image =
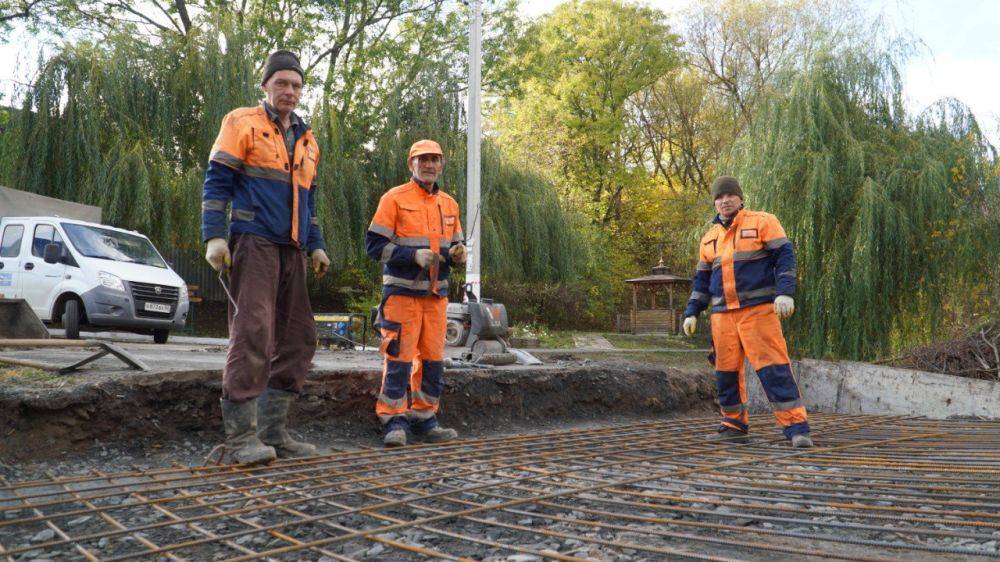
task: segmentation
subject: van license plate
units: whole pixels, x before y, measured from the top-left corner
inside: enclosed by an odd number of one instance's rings
[[[152,312],[167,313],[171,313],[171,307],[169,304],[165,304],[153,303],[148,302],[144,304],[144,310]]]

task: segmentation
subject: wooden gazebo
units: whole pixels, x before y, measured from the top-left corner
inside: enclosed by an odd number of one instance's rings
[[[691,279],[671,275],[661,259],[657,266],[653,267],[650,275],[626,280],[631,286],[633,295],[630,315],[629,330],[634,334],[657,333],[679,334],[683,322],[682,314],[691,290]]]

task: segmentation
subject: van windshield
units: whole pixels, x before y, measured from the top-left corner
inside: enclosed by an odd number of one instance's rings
[[[166,269],[167,265],[149,240],[143,237],[113,230],[84,225],[69,223],[61,223],[71,243],[81,254],[87,257],[154,266]]]

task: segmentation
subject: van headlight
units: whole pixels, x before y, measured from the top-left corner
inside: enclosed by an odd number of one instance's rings
[[[189,301],[188,289],[186,285],[185,285],[178,288],[179,293],[179,303],[184,304],[188,303]]]
[[[120,277],[104,271],[100,271],[98,274],[98,280],[101,285],[110,289],[125,292],[124,283]]]

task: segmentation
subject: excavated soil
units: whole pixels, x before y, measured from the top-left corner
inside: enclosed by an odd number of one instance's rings
[[[17,379],[7,380],[0,388],[0,459],[9,464],[54,458],[101,443],[120,443],[139,447],[201,436],[210,441],[221,437],[221,421],[218,401],[221,389],[221,373],[215,369],[74,380],[57,388],[17,383]],[[520,427],[542,427],[554,424],[679,414],[710,414],[715,388],[710,374],[628,361],[605,361],[536,369],[448,370],[440,415],[441,424],[458,428],[465,435],[508,431]],[[373,410],[381,374],[374,370],[321,370],[310,373],[302,398],[293,405],[291,425],[305,432],[334,432],[341,441],[375,445],[379,428]]]

